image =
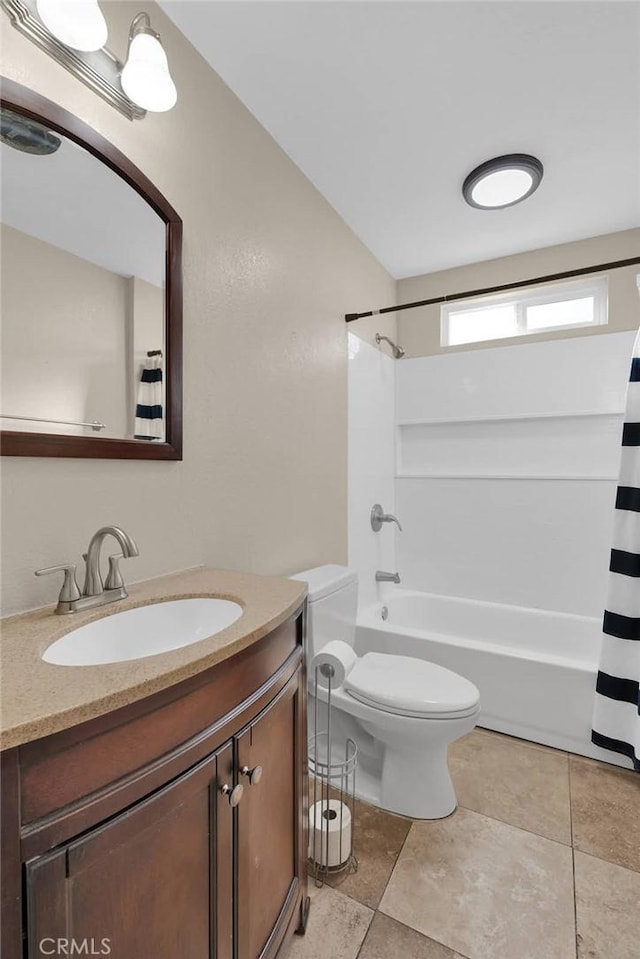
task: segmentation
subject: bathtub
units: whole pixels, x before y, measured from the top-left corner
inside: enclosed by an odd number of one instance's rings
[[[553,747],[621,765],[629,765],[624,758],[594,746],[590,739],[596,673],[601,639],[601,620],[596,618],[438,595],[401,589],[389,589],[382,602],[359,611],[355,639],[356,652],[361,655],[368,651],[406,655],[430,661],[456,671],[476,684],[481,694],[480,726]],[[384,607],[389,612],[385,621],[382,616]]]

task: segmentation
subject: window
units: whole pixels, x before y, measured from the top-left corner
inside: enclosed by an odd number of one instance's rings
[[[536,333],[607,324],[607,278],[590,279],[585,281],[560,283],[549,286],[512,291],[506,294],[482,297],[443,305],[441,309],[441,346],[453,346],[476,342],[523,336]]]

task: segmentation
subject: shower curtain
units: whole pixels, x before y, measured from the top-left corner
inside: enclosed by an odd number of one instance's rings
[[[625,755],[632,760],[636,770],[640,772],[640,467],[640,330],[634,344],[623,431],[620,473],[617,491],[606,610],[604,614],[602,651],[597,679],[592,735],[592,742],[599,747]]]
[[[134,438],[151,441],[156,440],[162,441],[164,437],[162,394],[163,379],[162,360],[161,351],[149,351],[140,376],[135,414],[135,423]]]

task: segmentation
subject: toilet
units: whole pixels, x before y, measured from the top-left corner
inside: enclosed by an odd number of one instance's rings
[[[473,683],[446,668],[412,657],[378,652],[366,652],[357,658],[340,687],[331,690],[331,714],[332,740],[337,750],[350,737],[357,743],[359,762],[356,781],[356,794],[361,798],[393,812],[420,819],[435,819],[447,816],[455,810],[457,802],[447,763],[447,746],[474,729],[479,712],[479,691]],[[293,578],[308,583],[308,603],[306,659],[309,671],[310,717],[327,705],[328,691],[320,685],[316,686],[311,666],[314,656],[331,640],[340,639],[354,649],[358,590],[356,571],[339,565],[325,565],[298,573]]]

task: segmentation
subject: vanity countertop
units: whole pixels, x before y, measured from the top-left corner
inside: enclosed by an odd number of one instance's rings
[[[86,611],[64,616],[54,615],[54,605],[3,619],[0,651],[2,670],[0,709],[0,749],[7,749],[60,731],[129,704],[184,680],[232,656],[260,639],[283,622],[301,605],[307,590],[306,583],[282,578],[203,568],[198,568],[149,580],[129,587],[127,600]],[[41,657],[47,647],[67,632],[111,614],[161,601],[209,596],[233,600],[243,605],[243,614],[233,624],[209,638],[182,648],[140,659],[97,666],[59,666],[44,662]]]

